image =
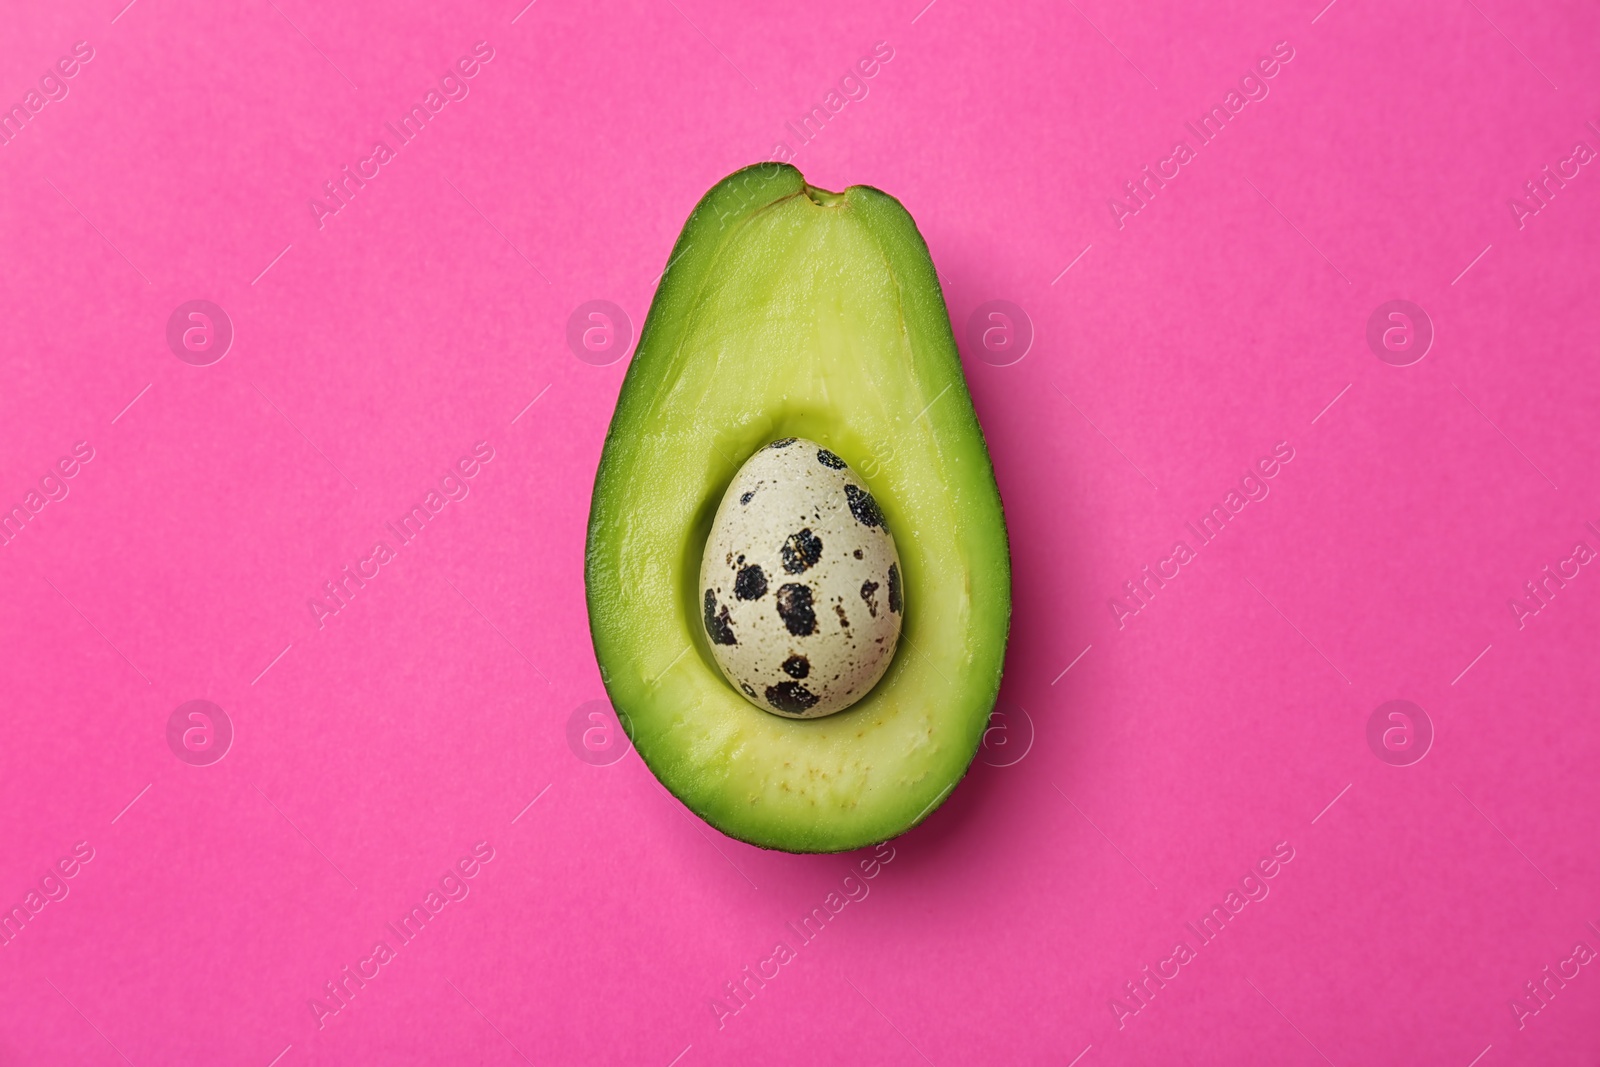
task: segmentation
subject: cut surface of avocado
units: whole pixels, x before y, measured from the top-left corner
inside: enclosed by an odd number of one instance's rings
[[[725,834],[761,846],[795,852],[835,852],[897,836],[925,818],[957,785],[976,752],[998,693],[1010,616],[1010,564],[1001,503],[931,258],[913,220],[897,200],[867,186],[836,193],[814,189],[789,165],[761,164],[735,173],[711,189],[694,210],[672,252],[620,392],[596,476],[586,550],[586,589],[594,647],[607,691],[648,769],[684,804]],[[887,673],[864,698],[840,713],[812,721],[764,713],[729,685],[714,662],[704,631],[699,585],[701,554],[729,481],[756,450],[790,435],[825,444],[866,480],[898,542],[907,604],[900,644]]]

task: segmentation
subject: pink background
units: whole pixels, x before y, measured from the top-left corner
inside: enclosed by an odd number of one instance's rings
[[[1271,1063],[1590,1064],[1600,1052],[1600,968],[1582,967],[1536,1014],[1510,1002],[1582,942],[1600,950],[1599,573],[1586,565],[1533,617],[1508,603],[1581,540],[1600,550],[1595,306],[1600,169],[1590,163],[1520,228],[1508,200],[1581,141],[1600,149],[1600,21],[1592,4],[1475,0],[1403,10],[1366,0],[1147,6],[1110,2],[755,6],[695,1],[419,4],[68,2],[9,6],[0,35],[0,102],[19,101],[81,39],[95,55],[0,153],[0,505],[17,505],[79,440],[95,455],[0,554],[5,729],[0,751],[0,906],[11,908],[80,840],[95,854],[0,952],[0,1064],[678,1063]],[[591,478],[626,361],[591,366],[567,347],[567,317],[585,300],[615,300],[639,326],[671,244],[698,195],[731,169],[763,158],[878,40],[894,55],[795,161],[816,185],[871,183],[904,200],[939,266],[1008,511],[1016,587],[1001,731],[964,783],[809,945],[784,926],[825,901],[863,857],[768,854],[718,836],[661,791],[635,755],[591,766],[567,742],[573,710],[604,695],[588,641],[581,566]],[[480,440],[495,454],[428,528],[320,630],[307,603]],[[469,87],[320,230],[308,203],[479,40],[495,50]],[[1270,488],[1120,629],[1110,601],[1281,440],[1295,451]],[[1119,230],[1107,202],[1282,40],[1294,50],[1269,87]],[[469,887],[320,1027],[312,1003],[480,840],[495,850]],[[1295,858],[1137,1014],[1110,1004],[1280,841]],[[1391,367],[1366,345],[1368,315],[1394,297],[1422,305],[1438,336],[1420,363]],[[191,367],[167,348],[168,315],[197,297],[225,308],[237,337],[220,363]],[[1422,706],[1438,736],[1421,763],[1389,766],[1366,743],[1368,716],[1396,697]],[[168,716],[191,698],[219,704],[237,733],[221,763],[188,766],[167,745]],[[1037,334],[1021,362],[995,367],[967,337],[967,317],[992,298],[1020,305]],[[711,1001],[782,939],[796,956],[720,1022]]]

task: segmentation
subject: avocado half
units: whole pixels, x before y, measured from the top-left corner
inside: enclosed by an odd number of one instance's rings
[[[794,167],[770,162],[742,169],[715,185],[696,206],[673,249],[619,394],[595,480],[587,538],[586,589],[592,637],[604,685],[639,754],[665,787],[720,832],[759,846],[800,853],[849,850],[891,838],[919,823],[954,789],[975,755],[997,697],[1010,622],[1010,563],[1002,505],[933,264],[913,219],[896,199],[865,185],[834,193],[808,186]],[[702,552],[723,493],[747,458],[776,438],[807,437],[831,448],[868,482],[899,544],[907,608],[899,647],[886,674],[865,697],[840,713],[813,720],[786,719],[758,709],[723,679],[703,634],[698,583]]]

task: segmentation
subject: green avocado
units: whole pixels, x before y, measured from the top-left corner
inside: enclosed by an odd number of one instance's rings
[[[604,685],[639,754],[665,787],[720,832],[759,846],[793,852],[843,852],[894,837],[920,822],[955,788],[976,753],[996,699],[1010,625],[1010,562],[1002,505],[932,260],[912,218],[896,199],[864,185],[836,193],[809,186],[793,166],[770,163],[744,168],[715,185],[698,203],[672,251],[620,392],[596,476],[587,537],[586,590],[592,637]],[[747,458],[775,439],[794,436],[824,443],[866,480],[898,542],[907,607],[899,646],[887,673],[865,697],[836,715],[810,720],[782,718],[758,708],[725,681],[706,643],[699,586],[700,559],[723,493]]]

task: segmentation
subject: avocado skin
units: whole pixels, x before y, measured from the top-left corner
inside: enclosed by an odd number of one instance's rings
[[[763,162],[738,170],[713,186],[698,202],[674,245],[623,382],[597,470],[586,541],[585,584],[592,640],[603,683],[640,755],[653,774],[691,810],[726,835],[763,848],[799,853],[832,853],[866,847],[899,835],[922,822],[946,799],[969,770],[998,694],[1011,616],[1010,559],[1003,510],[986,445],[964,379],[953,331],[928,249],[911,216],[896,199],[870,186],[855,186],[836,194],[810,188],[796,167]],[[945,740],[952,750],[942,787],[913,814],[908,809],[842,826],[826,816],[753,826],[742,816],[737,801],[717,789],[726,776],[713,760],[688,758],[673,736],[694,732],[692,722],[639,689],[634,662],[644,650],[629,641],[641,629],[629,622],[636,609],[617,594],[628,578],[614,527],[628,506],[617,490],[629,484],[631,449],[654,396],[670,386],[680,366],[678,351],[722,250],[751,220],[799,195],[827,205],[847,202],[876,242],[897,284],[902,320],[919,326],[918,369],[930,379],[929,390],[948,401],[938,416],[947,431],[968,446],[962,457],[967,483],[978,485],[976,506],[991,527],[979,578],[985,593],[984,655],[958,678],[970,711],[951,725]],[[700,611],[691,574],[676,584],[688,602],[671,609],[696,620]],[[703,630],[689,626],[690,653],[710,664]],[[720,488],[698,503],[698,514],[708,516],[720,500]],[[788,727],[803,730],[822,722],[783,720]]]

